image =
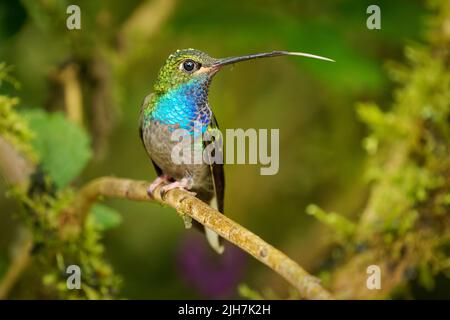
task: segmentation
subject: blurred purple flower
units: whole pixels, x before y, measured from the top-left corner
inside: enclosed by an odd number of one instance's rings
[[[208,245],[202,234],[192,232],[187,234],[182,240],[178,254],[178,268],[181,275],[189,285],[193,286],[200,294],[206,297],[218,299],[229,297],[235,294],[237,285],[242,281],[246,265],[247,256],[242,250],[233,245],[228,242],[224,241],[225,249],[223,254],[219,255],[212,250]]]

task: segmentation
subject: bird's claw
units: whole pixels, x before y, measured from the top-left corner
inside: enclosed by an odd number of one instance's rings
[[[166,182],[169,181],[169,177],[166,175],[161,175],[163,176],[159,176],[152,182],[147,190],[147,193],[149,197],[153,198],[154,196],[154,192],[157,187]]]
[[[161,192],[163,196],[169,191],[177,188],[182,189],[194,196],[196,195],[196,193],[188,191],[189,190],[193,187],[193,182],[191,178],[182,178],[181,180],[173,182],[164,186],[161,188]]]

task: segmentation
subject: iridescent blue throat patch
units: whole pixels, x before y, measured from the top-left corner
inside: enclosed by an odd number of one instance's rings
[[[206,131],[211,119],[211,112],[207,106],[208,84],[208,79],[206,75],[203,77],[195,78],[187,83],[183,84],[161,96],[157,102],[155,108],[150,116],[151,120],[158,121],[169,126],[169,130],[172,131],[177,128],[188,130],[192,135],[194,132],[194,126],[197,125],[197,129],[201,129],[202,134]]]

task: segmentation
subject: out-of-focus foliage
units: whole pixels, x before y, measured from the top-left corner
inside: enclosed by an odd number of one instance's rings
[[[30,140],[33,138],[33,134],[28,128],[23,118],[18,114],[14,108],[19,102],[18,98],[0,94],[0,135],[11,142],[19,150],[32,159],[35,159],[36,155],[32,151],[29,145]],[[18,85],[15,79],[9,75],[11,68],[7,67],[5,63],[0,63],[0,88],[2,88],[2,82],[8,82],[17,87]]]
[[[43,297],[78,298],[98,299],[103,298],[111,298],[117,296],[120,281],[111,268],[103,259],[104,248],[100,242],[102,231],[120,225],[121,218],[115,211],[105,206],[98,205],[92,208],[92,215],[83,228],[79,228],[73,221],[77,217],[70,216],[69,209],[73,204],[73,191],[69,188],[62,188],[77,177],[91,155],[88,136],[83,129],[70,122],[61,114],[50,114],[40,110],[29,111],[21,115],[11,108],[18,103],[18,98],[0,95],[0,134],[27,157],[38,160],[38,166],[30,181],[28,191],[18,187],[12,189],[9,195],[16,199],[22,206],[20,221],[29,228],[33,239],[32,255],[34,262],[31,269],[35,271],[43,286],[39,290]],[[81,290],[67,290],[67,268],[71,265],[78,265],[84,274]],[[4,269],[2,263],[0,272]]]
[[[341,215],[333,212],[328,213],[324,211],[315,205],[309,205],[306,209],[307,213],[313,216],[323,223],[327,224],[335,230],[339,236],[345,239],[354,235],[356,229],[356,225]]]
[[[383,271],[383,295],[406,293],[390,291],[414,279],[429,290],[434,289],[434,278],[441,273],[448,273],[448,247],[450,243],[450,175],[450,66],[450,33],[447,27],[450,16],[450,3],[435,1],[433,9],[447,14],[429,18],[435,28],[426,45],[408,46],[405,52],[407,64],[391,63],[388,68],[392,79],[397,83],[398,87],[394,92],[392,106],[384,111],[374,103],[359,104],[357,110],[360,117],[370,129],[370,133],[364,140],[364,145],[371,158],[367,169],[368,179],[373,186],[371,196],[358,224],[355,237],[345,245],[346,254],[341,258],[342,270],[335,275],[336,290],[346,292],[341,295],[364,298],[375,295],[361,288],[366,278],[364,267],[373,264],[381,266]],[[358,248],[354,244],[365,244]]]
[[[352,279],[377,257],[373,252],[401,261],[403,244],[416,243],[415,231],[429,221],[433,225],[447,216],[449,199],[445,172],[448,137],[448,66],[433,49],[410,44],[422,40],[426,30],[437,30],[424,22],[426,10],[422,0],[376,1],[381,8],[382,30],[366,29],[366,8],[373,2],[343,0],[309,1],[181,1],[169,0],[93,1],[25,0],[0,3],[0,60],[14,66],[13,76],[20,84],[3,81],[0,94],[0,134],[39,160],[45,194],[19,194],[19,199],[33,209],[21,213],[18,220],[11,220],[11,213],[19,210],[12,200],[0,198],[0,274],[9,261],[9,249],[17,240],[17,231],[23,219],[45,246],[35,252],[40,263],[30,268],[13,293],[13,297],[80,297],[185,298],[238,296],[238,282],[249,283],[239,291],[246,298],[293,298],[279,278],[253,261],[230,255],[225,264],[196,242],[188,246],[191,233],[184,230],[182,222],[166,208],[144,203],[108,201],[107,206],[95,206],[84,230],[64,230],[65,238],[59,234],[61,219],[71,217],[56,213],[69,204],[77,187],[92,178],[110,174],[130,178],[152,180],[154,172],[137,135],[137,122],[140,103],[150,91],[159,69],[169,53],[181,48],[192,47],[220,57],[280,49],[306,51],[336,59],[334,64],[306,59],[284,58],[262,60],[225,69],[216,76],[211,88],[210,103],[222,128],[280,128],[280,172],[274,176],[260,176],[258,167],[225,165],[227,184],[225,204],[227,214],[285,252],[309,271],[324,270],[324,283],[331,285],[340,282],[328,272],[337,266]],[[444,270],[443,250],[433,251],[445,241],[443,236],[433,244],[423,241],[414,250],[428,255],[420,258],[423,263],[405,271],[407,279],[418,279],[429,287],[437,272]],[[79,127],[60,115],[67,111],[65,98],[70,85],[60,76],[68,65],[76,66],[73,80],[81,90],[82,123]],[[80,293],[65,290],[65,266],[80,262],[87,271],[86,285]],[[81,7],[82,30],[68,31],[65,24],[67,5],[75,3]],[[388,67],[390,75],[399,85],[392,107],[388,109],[392,84],[385,75],[384,64],[387,60],[402,61],[405,45],[408,65]],[[359,253],[366,254],[358,268],[345,268],[344,261]],[[108,259],[124,280],[122,294],[117,294],[118,282],[104,256]],[[433,43],[447,41],[441,32],[429,31],[427,37]],[[359,212],[382,212],[380,219],[360,218]],[[146,27],[143,32],[129,33],[129,27],[141,23]],[[431,24],[438,26],[447,9],[442,8]],[[203,282],[220,269],[223,275],[216,281]],[[379,185],[377,196],[368,195],[368,185]],[[441,281],[442,290],[448,295],[450,284]],[[202,268],[188,269],[198,261],[202,261]],[[31,131],[21,115],[29,115]],[[393,248],[388,252],[372,249],[386,246]],[[360,101],[374,101],[360,104],[355,113],[353,106]],[[103,234],[106,249],[98,242]],[[374,210],[365,209],[367,197],[370,205]],[[5,69],[2,65],[0,73],[5,81]],[[323,229],[315,217],[327,224]],[[42,290],[42,275],[47,286]],[[146,19],[135,22],[140,15]]]
[[[122,221],[122,216],[118,212],[107,206],[99,204],[95,204],[91,210],[91,215],[93,222],[99,229],[103,231],[119,226]]]
[[[450,109],[450,73],[447,66],[448,60],[433,53],[433,49],[423,48],[409,48],[406,53],[411,66],[391,66],[392,77],[400,84],[401,88],[395,92],[396,101],[392,109],[383,113],[377,105],[363,104],[358,107],[358,112],[363,121],[368,124],[372,132],[365,140],[365,146],[373,161],[369,173],[370,179],[375,182],[385,182],[382,195],[372,209],[378,213],[378,219],[382,217],[381,213],[385,212],[384,223],[375,228],[371,227],[368,231],[375,232],[383,230],[397,229],[401,235],[412,228],[421,211],[421,206],[425,205],[429,213],[443,215],[447,212],[449,181],[447,174],[450,163],[450,129],[449,125]],[[387,176],[389,165],[398,169],[396,162],[402,164],[401,170],[396,170]]]
[[[120,280],[113,272],[109,264],[103,260],[104,246],[100,243],[103,226],[90,219],[80,230],[72,221],[73,217],[68,214],[68,208],[73,205],[73,192],[69,190],[60,191],[54,194],[42,190],[26,195],[19,191],[14,192],[15,197],[23,204],[24,208],[21,219],[31,230],[34,244],[32,251],[34,262],[30,269],[40,275],[42,287],[38,289],[43,296],[56,297],[67,299],[77,298],[101,299],[117,297]],[[67,290],[67,268],[72,265],[77,265],[82,271],[81,290]],[[50,188],[45,181],[43,188]]]
[[[27,112],[23,116],[31,130],[35,133],[35,137],[31,143],[33,147],[39,155],[41,165],[46,174],[48,174],[58,188],[64,187],[78,176],[91,157],[90,140],[86,132],[75,124],[70,122],[61,113],[49,114],[39,110],[35,110]]]

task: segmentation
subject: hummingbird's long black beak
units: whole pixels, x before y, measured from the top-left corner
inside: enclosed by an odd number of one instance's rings
[[[212,66],[218,68],[223,66],[253,59],[264,58],[282,56],[300,56],[329,61],[334,62],[334,60],[324,57],[307,53],[299,52],[277,51],[265,53],[260,53],[242,56],[234,57],[230,57],[217,60]]]

